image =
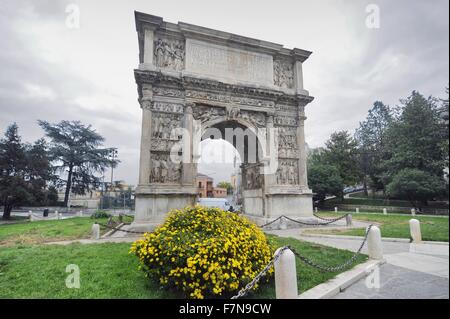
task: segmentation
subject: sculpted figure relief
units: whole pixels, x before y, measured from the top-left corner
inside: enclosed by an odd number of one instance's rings
[[[284,88],[293,88],[294,84],[294,75],[293,64],[288,61],[280,60],[274,60],[274,85]]]
[[[265,127],[266,123],[266,118],[264,114],[259,112],[245,111],[241,111],[240,113],[240,117],[245,120],[251,123],[253,123],[254,126],[259,127]]]
[[[164,39],[159,38],[155,41],[154,46],[155,65],[159,67],[169,68],[176,71],[180,71],[183,69],[184,61],[184,45],[181,41]]]
[[[186,93],[186,97],[192,97],[190,98],[200,99],[208,101],[214,101],[218,102],[234,104],[239,105],[246,105],[268,107],[272,108],[276,105],[273,101],[269,101],[251,98],[236,96],[232,96],[224,94],[220,94],[208,92],[188,90]]]
[[[278,145],[278,156],[284,158],[297,158],[299,154],[297,144],[297,137],[293,131],[289,128],[278,128],[279,130],[278,141],[277,139]]]
[[[297,163],[294,161],[288,160],[284,160],[286,161],[280,161],[276,176],[277,178],[277,184],[282,185],[294,185],[298,184],[298,176]]]
[[[214,107],[201,105],[199,105],[194,108],[193,109],[193,115],[196,120],[200,120],[202,123],[207,121],[216,119],[216,118],[225,116],[226,112],[225,108]]]
[[[245,183],[244,187],[249,190],[252,189],[258,189],[262,187],[263,178],[261,174],[260,173],[260,167],[257,165],[253,166],[250,166],[246,168],[245,169]]]
[[[229,119],[235,119],[239,117],[240,113],[240,109],[237,107],[232,107],[228,110],[228,114],[227,115]]]
[[[152,120],[152,132],[153,130],[152,137],[159,139],[174,140],[178,138],[175,135],[173,129],[180,127],[180,120],[179,115],[172,114],[154,113]]]
[[[181,164],[172,162],[169,157],[162,154],[152,154],[151,166],[150,183],[176,183],[180,182],[181,174]]]

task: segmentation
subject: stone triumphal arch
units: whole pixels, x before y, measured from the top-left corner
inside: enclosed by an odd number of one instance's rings
[[[197,134],[203,140],[212,128],[224,134],[227,128],[250,132],[245,140],[241,158],[250,158],[250,135],[256,134],[256,161],[244,160],[242,166],[243,207],[245,213],[256,218],[270,219],[282,215],[294,217],[312,217],[312,194],[307,182],[305,138],[304,134],[305,106],[314,99],[303,87],[302,64],[312,52],[299,49],[287,49],[278,44],[250,38],[180,22],[176,24],[166,22],[160,17],[136,12],[135,17],[139,43],[139,67],[134,71],[142,114],[142,130],[140,154],[139,184],[136,190],[136,216],[133,225],[135,229],[150,229],[161,222],[169,210],[194,204],[197,196],[197,187],[195,180],[197,173],[196,156]],[[173,161],[174,148],[181,161]],[[176,145],[184,145],[179,150]]]

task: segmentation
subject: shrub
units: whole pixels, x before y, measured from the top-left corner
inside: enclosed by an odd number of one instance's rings
[[[97,210],[94,214],[91,215],[92,220],[93,219],[108,218],[112,216],[112,215],[106,212],[101,210]]]
[[[445,180],[441,177],[435,176],[423,171],[416,169],[411,169],[407,168],[398,172],[387,186],[386,191],[389,196],[409,200],[414,207],[421,208],[422,204],[426,205],[428,200],[431,200],[438,196],[445,194]]]
[[[146,233],[143,238],[133,243],[130,252],[136,254],[141,262],[141,268],[146,272],[146,276],[158,281],[163,288],[175,290],[181,292],[185,297],[201,299],[207,297],[228,297],[235,293],[254,278],[272,258],[272,252],[264,233],[254,224],[242,216],[215,208],[208,208],[196,206],[170,212],[164,224],[151,233]]]

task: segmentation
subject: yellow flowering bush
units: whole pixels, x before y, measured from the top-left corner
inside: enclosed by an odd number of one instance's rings
[[[219,209],[196,206],[170,212],[164,224],[151,233],[146,233],[143,238],[133,243],[130,252],[135,254],[140,260],[142,269],[146,272],[147,276],[159,281],[162,287],[182,292],[185,297],[200,299],[207,297],[230,297],[254,278],[272,258],[272,251],[264,234],[257,226],[244,217]]]

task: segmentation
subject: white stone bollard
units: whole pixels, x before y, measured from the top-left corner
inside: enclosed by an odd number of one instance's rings
[[[386,215],[387,215],[387,209],[385,208],[383,208],[383,214]]]
[[[338,210],[338,207],[334,207],[334,210],[337,214]]]
[[[359,213],[360,212],[359,208],[357,208],[355,209],[356,213]]]
[[[352,216],[351,214],[347,214],[346,217],[346,226],[348,227],[352,226]]]
[[[275,277],[276,299],[297,299],[298,297],[297,275],[296,268],[296,262],[294,253],[289,249],[285,249],[282,253],[278,260],[274,262],[275,273]],[[276,250],[275,255],[278,253],[281,248]]]
[[[318,213],[318,207],[317,206],[315,207],[314,208],[315,213]]]
[[[28,213],[28,219],[31,221],[33,221],[33,217],[31,209]]]
[[[92,237],[91,238],[96,240],[100,239],[100,225],[96,223],[94,223],[91,230],[92,234]]]
[[[381,235],[380,229],[376,226],[372,226],[369,232],[367,240],[369,258],[379,260],[383,259],[383,253]]]
[[[59,213],[58,215],[58,211],[55,211],[54,214],[55,219],[58,219]]]
[[[414,243],[420,243],[422,240],[420,224],[420,221],[416,219],[410,219],[409,223],[410,227],[410,234]]]
[[[58,219],[62,219],[62,213],[59,213],[58,215]]]
[[[412,208],[411,211],[411,215],[414,216],[416,215],[416,211],[415,208]]]

